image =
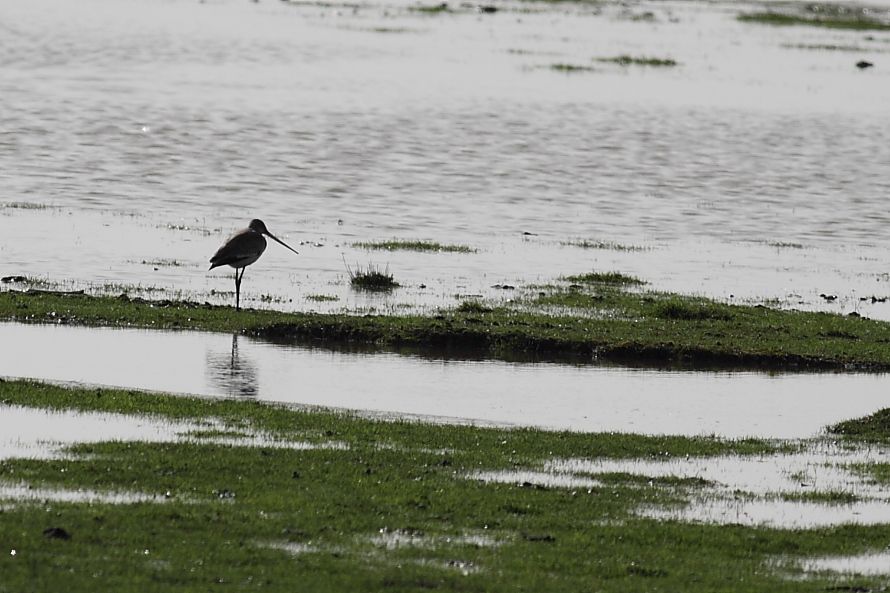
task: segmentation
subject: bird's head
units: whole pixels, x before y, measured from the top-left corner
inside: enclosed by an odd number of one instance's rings
[[[259,219],[254,219],[249,222],[248,228],[258,233],[268,235],[269,233],[263,221]]]

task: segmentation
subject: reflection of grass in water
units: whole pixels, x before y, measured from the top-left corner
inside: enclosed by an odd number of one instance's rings
[[[620,56],[597,58],[595,59],[600,62],[613,63],[624,66],[635,65],[653,67],[673,67],[679,65],[675,60],[668,58],[643,57],[626,55],[620,55]]]
[[[474,253],[478,250],[465,245],[443,244],[432,241],[427,241],[415,240],[411,241],[403,240],[392,240],[388,241],[366,242],[356,242],[351,245],[354,247],[369,250],[382,250],[393,251],[400,250],[424,252],[463,253]]]
[[[890,23],[878,20],[861,10],[846,9],[840,8],[833,10],[825,10],[820,12],[812,11],[808,14],[795,14],[781,13],[769,11],[765,12],[745,13],[738,15],[738,20],[744,22],[757,23],[778,26],[812,26],[839,29],[862,30],[890,30]]]

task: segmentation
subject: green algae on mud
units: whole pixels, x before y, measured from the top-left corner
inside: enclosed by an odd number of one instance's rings
[[[0,291],[0,319],[27,322],[236,332],[282,342],[320,344],[335,347],[369,346],[393,350],[410,349],[451,356],[469,355],[514,360],[559,360],[579,362],[617,362],[636,365],[803,370],[890,370],[890,323],[824,313],[777,310],[761,306],[730,305],[707,299],[594,283],[590,284],[537,286],[521,291],[508,303],[480,303],[481,307],[446,309],[430,315],[358,315],[305,312],[287,313],[268,310],[234,310],[230,307],[179,301],[162,301],[40,292]]]
[[[698,481],[611,475],[584,487],[486,481],[474,477],[479,471],[535,470],[552,458],[645,460],[751,454],[762,460],[785,449],[773,442],[708,438],[577,433],[372,420],[341,413],[297,409],[242,400],[211,400],[110,389],[76,389],[25,381],[0,381],[0,405],[147,415],[171,419],[218,420],[216,432],[271,434],[284,441],[310,442],[316,446],[296,448],[213,443],[195,432],[182,442],[85,442],[70,446],[56,459],[5,459],[0,462],[0,481],[43,490],[78,490],[155,493],[156,502],[68,502],[6,498],[0,513],[0,591],[97,590],[201,591],[211,588],[275,591],[489,591],[633,591],[654,589],[695,592],[800,591],[801,582],[767,566],[778,556],[789,559],[831,554],[865,552],[886,545],[890,527],[881,525],[789,530],[652,519],[636,514],[638,507],[682,504],[706,485]],[[805,580],[808,591],[878,584],[858,577],[813,574]]]

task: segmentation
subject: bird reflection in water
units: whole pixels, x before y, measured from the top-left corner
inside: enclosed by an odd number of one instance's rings
[[[208,378],[211,384],[222,391],[227,397],[258,397],[258,384],[257,369],[250,359],[239,353],[239,334],[233,334],[231,352],[216,352],[208,351],[206,358]]]

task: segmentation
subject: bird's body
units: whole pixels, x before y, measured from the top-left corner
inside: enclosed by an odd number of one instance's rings
[[[236,310],[240,308],[240,286],[246,266],[256,262],[265,250],[267,245],[264,235],[268,236],[295,253],[299,253],[269,232],[263,222],[257,218],[250,222],[248,227],[240,230],[229,237],[210,259],[210,269],[225,265],[235,268],[236,301]]]
[[[266,248],[267,242],[261,233],[248,227],[240,230],[230,236],[210,259],[211,269],[225,265],[229,265],[236,269],[245,267],[257,261]]]

